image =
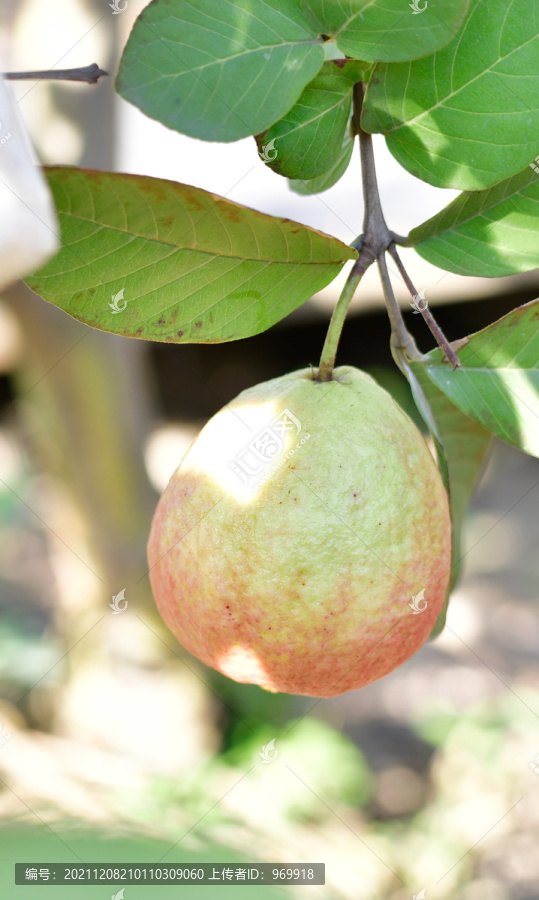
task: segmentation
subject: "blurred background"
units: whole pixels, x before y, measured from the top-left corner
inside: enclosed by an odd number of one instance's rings
[[[290,370],[317,363],[340,279],[266,334],[232,344],[168,346],[124,339],[88,329],[18,285],[0,297],[0,884],[12,897],[14,862],[140,859],[326,863],[326,886],[308,888],[312,896],[361,900],[481,900],[534,900],[539,897],[539,776],[538,461],[496,441],[477,488],[464,531],[464,572],[451,603],[446,631],[393,674],[367,688],[328,700],[282,695],[235,683],[210,670],[184,651],[158,617],[149,588],[145,550],[151,517],[160,492],[205,420],[242,389]],[[7,71],[64,68],[97,63],[111,74],[96,86],[43,82],[12,85],[41,162],[152,175],[194,184],[263,211],[292,218],[351,242],[361,231],[363,211],[358,158],[338,186],[317,197],[300,198],[259,160],[253,138],[232,145],[206,144],[170,132],[115,96],[113,84],[121,50],[144,1],[129,0],[125,12],[115,16],[106,0],[2,0],[0,49]],[[490,280],[447,275],[404,249],[404,261],[450,340],[469,334],[537,295],[538,273]],[[389,351],[389,325],[373,269],[359,289],[344,329],[338,361],[368,370],[422,426]],[[380,190],[389,226],[403,234],[444,206],[456,193],[432,188],[402,171],[375,137]],[[410,327],[424,351],[433,344],[392,267],[393,282]],[[127,608],[116,616],[108,604],[123,590]],[[271,740],[277,754],[268,764],[261,755]],[[111,896],[107,887],[85,888],[89,896]],[[125,896],[149,896],[149,888],[129,887]],[[274,896],[295,896],[306,889],[278,888]]]

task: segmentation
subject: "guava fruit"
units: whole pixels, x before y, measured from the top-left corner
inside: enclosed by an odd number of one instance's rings
[[[270,690],[325,698],[362,687],[392,671],[415,653],[426,640],[443,605],[450,572],[451,526],[447,495],[438,469],[420,432],[398,404],[369,375],[351,366],[335,368],[332,380],[319,383],[307,368],[246,389],[208,422],[185,455],[160,498],[151,527],[148,552],[152,590],[163,619],[184,647],[201,660],[237,682],[255,683]]]

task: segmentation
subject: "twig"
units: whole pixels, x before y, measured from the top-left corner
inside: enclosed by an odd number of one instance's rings
[[[427,325],[445,356],[455,370],[462,366],[458,357],[428,308],[427,304],[420,306],[418,302],[418,308],[422,315]],[[418,296],[418,292],[414,286],[398,254],[395,244],[394,243],[389,246],[389,253],[395,262],[406,285],[414,300]]]
[[[361,128],[360,121],[361,113],[366,87],[364,83],[354,85],[354,106],[353,119],[354,129],[359,138],[361,161],[363,190],[365,207],[363,233],[360,239],[361,243],[360,255],[364,256],[366,267],[371,264],[386,250],[396,237],[388,228],[382,211],[377,181],[372,140],[372,136]]]
[[[363,189],[365,206],[363,232],[351,245],[359,251],[359,255],[349,275],[333,313],[322,352],[317,377],[318,381],[331,381],[338,344],[347,310],[362,276],[369,266],[377,260],[391,326],[391,346],[406,353],[410,359],[422,359],[421,354],[407,329],[391,285],[385,255],[388,250],[396,263],[406,284],[414,297],[417,293],[397,253],[396,244],[408,244],[408,239],[397,235],[388,228],[383,215],[377,181],[372,140],[372,136],[361,128],[361,111],[367,86],[362,82],[354,85],[353,104],[353,128],[359,138]],[[428,326],[454,369],[460,366],[458,358],[426,306],[421,311]]]
[[[359,136],[365,209],[364,216],[363,233],[352,245],[359,251],[359,255],[347,279],[332,316],[322,351],[317,378],[318,382],[331,380],[338,344],[347,310],[363,274],[376,259],[382,247],[389,246],[394,237],[389,231],[384,219],[379,198],[371,136],[362,131],[360,124],[360,117],[364,94],[364,84],[356,84],[354,89],[353,125],[355,131]]]
[[[361,112],[366,88],[364,82],[354,85],[353,128],[359,138],[363,189],[365,208],[362,234],[352,245],[359,251],[359,255],[348,277],[331,319],[321,356],[317,378],[318,382],[331,380],[339,340],[347,310],[361,278],[366,270],[378,259],[382,257],[391,244],[405,240],[391,232],[385,221],[381,205],[377,181],[372,141],[372,136],[362,129],[360,123]],[[408,334],[401,316],[399,325],[391,312],[392,329],[396,328],[401,342],[408,346],[408,342],[412,340]]]
[[[61,80],[68,81],[85,82],[89,84],[96,84],[101,77],[109,74],[106,71],[101,69],[96,63],[88,66],[80,68],[22,72],[10,72],[2,73],[5,80]]]
[[[379,272],[384,292],[388,314],[391,326],[391,346],[397,350],[404,352],[409,359],[413,360],[417,360],[421,359],[421,354],[417,347],[413,338],[408,331],[405,325],[399,305],[394,294],[390,279],[384,252],[378,259],[378,264]]]

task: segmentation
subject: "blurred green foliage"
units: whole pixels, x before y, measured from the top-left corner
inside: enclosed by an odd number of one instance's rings
[[[295,819],[316,818],[320,810],[319,792],[325,802],[333,805],[342,803],[354,806],[364,806],[370,798],[372,791],[372,780],[369,768],[360,750],[351,740],[324,721],[313,717],[307,717],[283,723],[280,728],[264,724],[248,737],[244,737],[220,757],[224,762],[240,768],[247,768],[261,754],[261,749],[271,741],[275,741],[274,749],[285,759],[292,770],[296,768],[311,790],[288,791],[286,797],[289,815]]]

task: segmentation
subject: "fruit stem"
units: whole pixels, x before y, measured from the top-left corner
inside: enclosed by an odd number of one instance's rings
[[[338,301],[333,312],[323,347],[318,370],[315,380],[321,382],[331,380],[339,341],[347,311],[356,289],[364,273],[365,269],[358,266],[359,258],[354,264],[349,274]]]

